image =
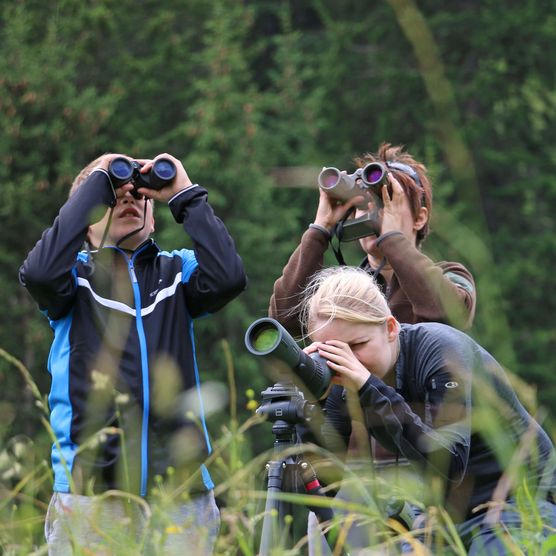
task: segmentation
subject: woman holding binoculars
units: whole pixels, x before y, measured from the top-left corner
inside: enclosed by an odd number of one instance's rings
[[[434,262],[421,251],[422,244],[428,234],[432,205],[432,190],[425,166],[417,161],[400,146],[382,143],[376,154],[366,154],[355,161],[361,169],[379,163],[386,170],[386,178],[377,195],[366,196],[365,187],[361,188],[362,195],[353,197],[343,202],[321,186],[318,207],[314,222],[310,224],[275,284],[270,302],[269,315],[277,320],[294,335],[301,332],[298,319],[300,296],[310,277],[323,267],[323,261],[334,227],[350,209],[366,204],[365,208],[357,208],[356,217],[368,212],[377,213],[377,232],[360,238],[359,242],[366,256],[359,266],[375,277],[386,298],[393,314],[400,322],[411,323],[434,321],[448,323],[463,329],[471,326],[475,311],[476,295],[473,277],[464,266],[456,262]]]

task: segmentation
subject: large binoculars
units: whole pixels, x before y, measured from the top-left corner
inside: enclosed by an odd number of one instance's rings
[[[308,355],[300,348],[288,332],[275,320],[271,318],[261,318],[252,323],[247,330],[245,336],[245,343],[247,348],[252,354],[275,360],[284,364],[293,372],[293,382],[302,390],[309,401],[315,401],[324,397],[328,390],[334,372],[328,367],[326,359],[315,353]]]
[[[110,162],[108,170],[113,186],[117,188],[131,182],[134,186],[134,196],[137,189],[141,187],[158,190],[169,184],[176,177],[176,167],[173,161],[167,158],[160,158],[155,161],[149,173],[141,173],[142,164],[134,160],[130,160],[124,157],[117,157]]]
[[[363,167],[358,169],[352,174],[346,174],[333,167],[328,167],[323,169],[318,176],[319,187],[331,197],[338,200],[345,201],[352,199],[354,197],[363,195],[365,198],[363,209],[369,200],[369,193],[373,193],[381,200],[380,190],[386,179],[387,172],[383,164],[376,162],[372,162]]]

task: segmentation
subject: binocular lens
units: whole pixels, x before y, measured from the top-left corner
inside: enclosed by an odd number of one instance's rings
[[[169,160],[161,159],[156,161],[154,165],[153,170],[158,177],[163,180],[170,181],[175,177],[176,171],[175,165]]]
[[[338,181],[338,180],[337,176],[331,175],[329,176],[328,176],[324,179],[324,183],[325,187],[330,188],[331,188],[337,185]]]
[[[262,353],[267,352],[276,346],[280,338],[279,332],[277,328],[267,326],[263,325],[256,328],[252,331],[251,346],[257,351]]]
[[[368,185],[376,185],[382,182],[383,178],[384,180],[385,172],[384,167],[378,163],[370,163],[363,168],[362,177],[363,181]]]
[[[129,181],[133,174],[133,168],[131,164],[127,159],[123,158],[116,158],[111,161],[109,169],[111,173],[117,180],[122,181]]]
[[[338,184],[340,179],[340,175],[339,171],[333,168],[329,168],[322,171],[319,177],[319,182],[320,186],[324,189],[330,189],[336,187]]]

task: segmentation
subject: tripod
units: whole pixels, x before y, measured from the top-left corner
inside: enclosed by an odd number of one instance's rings
[[[307,423],[315,416],[316,405],[307,401],[299,389],[291,383],[277,383],[261,393],[263,401],[257,412],[266,416],[273,423],[272,430],[275,437],[271,460],[266,464],[267,476],[267,492],[260,547],[259,556],[268,556],[273,548],[279,545],[283,537],[280,533],[286,530],[285,518],[292,514],[292,504],[275,495],[284,492],[298,492],[302,482],[306,493],[320,496],[324,496],[322,489],[312,465],[297,454],[292,455],[288,449],[296,446],[296,424]],[[316,514],[319,523],[331,522],[333,518],[332,508],[309,506],[307,507]],[[336,530],[332,529],[325,535],[329,545],[334,549]],[[285,536],[291,541],[291,533]],[[347,555],[343,549],[339,553]]]

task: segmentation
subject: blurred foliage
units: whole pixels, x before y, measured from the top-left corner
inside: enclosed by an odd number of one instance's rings
[[[227,359],[236,367],[239,422],[250,414],[246,408],[269,382],[259,361],[245,353],[243,334],[251,321],[266,314],[272,285],[316,210],[317,193],[310,189],[273,187],[274,168],[302,165],[318,169],[326,164],[351,169],[353,156],[376,149],[381,141],[403,144],[432,171],[435,197],[433,232],[424,247],[435,259],[460,260],[472,270],[478,283],[478,313],[472,334],[534,391],[544,407],[555,407],[556,395],[552,356],[556,338],[556,292],[554,275],[556,186],[556,77],[553,48],[556,37],[556,11],[553,1],[535,0],[522,4],[491,0],[482,2],[430,0],[418,6],[410,0],[387,0],[370,4],[361,0],[242,1],[66,0],[8,0],[0,5],[0,176],[2,187],[0,266],[0,292],[4,305],[0,329],[0,347],[21,360],[45,394],[50,382],[45,368],[51,336],[49,327],[17,280],[17,269],[65,199],[73,176],[92,159],[107,150],[146,158],[167,151],[181,158],[193,181],[208,187],[210,202],[232,233],[249,275],[249,289],[217,315],[198,323],[197,334],[201,370],[207,379],[226,382]],[[34,396],[10,364],[0,358],[0,436],[3,447],[48,444]],[[164,207],[158,207],[156,239],[165,250],[188,244]],[[273,439],[256,434],[250,440],[254,454],[269,447]],[[362,255],[355,246],[347,246],[348,261],[357,265]],[[217,435],[230,424],[222,416],[210,424]]]

